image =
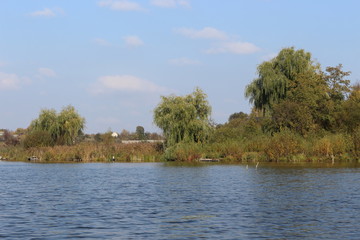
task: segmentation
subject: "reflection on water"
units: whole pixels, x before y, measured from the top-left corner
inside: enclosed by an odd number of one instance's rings
[[[209,164],[187,165],[155,163],[69,164],[35,164],[0,162],[0,239],[74,239],[78,238],[93,239],[273,239],[358,239],[358,230],[360,203],[360,168],[345,166],[330,166],[326,168],[303,166],[294,167],[262,164],[256,169],[254,165],[227,165]]]

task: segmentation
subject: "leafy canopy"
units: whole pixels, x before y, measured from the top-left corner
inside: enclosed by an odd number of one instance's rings
[[[163,96],[161,97],[161,101],[155,109],[154,112],[154,122],[158,127],[162,129],[167,140],[168,147],[174,145],[180,142],[204,142],[207,138],[212,128],[211,126],[209,117],[211,113],[211,107],[206,99],[207,95],[200,89],[196,88],[194,92],[185,96],[178,96],[172,95],[167,97]]]
[[[309,73],[316,73],[318,66],[314,64],[311,58],[311,54],[302,50],[296,50],[292,47],[282,49],[276,57],[269,61],[266,61],[259,65],[257,69],[258,73],[258,78],[254,79],[246,88],[245,95],[249,99],[250,103],[254,104],[255,109],[263,111],[264,116],[266,111],[271,111],[274,104],[279,103],[281,100],[286,98],[289,90],[296,86],[298,76]]]
[[[81,134],[85,126],[85,118],[81,117],[73,106],[69,105],[62,109],[62,110],[59,114],[53,109],[42,109],[37,119],[33,120],[29,128],[31,134],[35,134],[35,132],[46,132],[51,137],[51,141],[48,145],[58,144],[62,145],[65,144],[70,145],[74,144],[77,137]],[[46,143],[42,143],[43,146]]]

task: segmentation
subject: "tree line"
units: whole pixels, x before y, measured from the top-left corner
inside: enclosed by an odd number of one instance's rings
[[[160,104],[154,109],[154,123],[163,130],[167,140],[167,149],[164,156],[170,159],[192,160],[201,157],[214,157],[241,161],[251,159],[273,161],[281,159],[290,160],[311,161],[315,159],[351,159],[360,157],[360,84],[350,85],[349,77],[351,71],[344,71],[341,64],[334,67],[328,67],[323,71],[320,64],[313,60],[311,53],[291,47],[282,49],[276,57],[259,65],[257,69],[257,77],[245,88],[245,95],[253,106],[251,114],[247,114],[240,112],[232,114],[229,118],[227,123],[215,125],[210,119],[211,109],[205,94],[200,89],[196,89],[192,94],[182,97],[176,96],[162,97]]]
[[[142,126],[138,126],[134,132],[123,130],[119,139],[125,140],[165,139],[164,145],[155,145],[143,147],[149,152],[166,160],[193,161],[202,158],[214,158],[226,161],[314,161],[355,160],[360,159],[360,83],[351,85],[348,78],[351,72],[344,70],[341,64],[323,69],[319,63],[313,60],[311,53],[291,47],[282,49],[272,60],[262,62],[257,68],[257,77],[246,86],[245,95],[253,106],[251,113],[236,112],[230,115],[228,121],[223,124],[215,124],[211,118],[211,108],[206,94],[198,87],[192,93],[182,96],[162,96],[153,113],[153,121],[163,132],[163,136],[146,132]],[[85,119],[71,106],[66,106],[58,113],[52,109],[42,109],[37,119],[33,120],[28,128],[22,131],[21,145],[26,148],[53,146],[72,146],[84,141],[89,135],[84,135]],[[109,132],[90,136],[96,142],[114,147],[104,148],[106,152],[122,155],[113,151],[116,142]],[[9,144],[17,144],[16,138],[12,138],[7,131],[5,135]],[[90,152],[86,156],[96,156],[97,146],[82,152]],[[74,154],[78,156],[80,150],[74,150]],[[136,151],[132,150],[128,153],[134,155]]]

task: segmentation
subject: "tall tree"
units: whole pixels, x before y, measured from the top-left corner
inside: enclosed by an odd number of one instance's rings
[[[346,79],[344,79],[352,73],[350,71],[346,72],[342,70],[342,64],[340,64],[335,67],[327,67],[326,70],[325,79],[329,87],[329,94],[332,99],[336,102],[339,102],[345,100],[345,99],[350,92],[350,80]]]
[[[208,102],[206,94],[200,89],[197,87],[193,93],[185,96],[167,96],[169,97],[162,96],[161,101],[154,111],[154,122],[158,127],[162,129],[167,140],[168,147],[180,142],[202,142],[206,140],[211,129],[210,119],[211,107]]]
[[[85,118],[81,117],[73,106],[69,105],[62,110],[59,114],[53,109],[45,109],[41,110],[38,118],[32,121],[29,128],[30,134],[39,131],[44,131],[48,133],[51,137],[52,142],[47,145],[52,145],[53,143],[62,144],[66,144],[71,145],[75,143],[75,139],[81,134],[85,126]]]
[[[262,110],[265,117],[266,112],[271,112],[273,105],[280,102],[281,100],[286,98],[289,90],[297,86],[298,76],[307,73],[317,74],[319,71],[319,66],[312,61],[310,53],[303,50],[295,50],[294,47],[282,49],[277,56],[269,61],[266,61],[259,65],[257,69],[258,73],[258,78],[254,79],[246,88],[245,95],[254,106],[255,109]]]
[[[145,138],[145,132],[144,127],[140,126],[137,126],[136,129],[136,136],[138,140],[144,140]]]
[[[337,119],[337,121],[339,125],[339,127],[344,129],[349,133],[351,133],[355,131],[355,129],[360,129],[360,84],[357,84],[352,87],[352,89],[348,99],[342,103],[341,110],[338,114]]]
[[[81,117],[73,106],[69,105],[69,106],[64,107],[58,116],[58,120],[59,124],[61,140],[65,144],[70,145],[74,144],[76,139],[82,132],[85,126],[85,119]]]
[[[56,110],[52,109],[42,109],[40,112],[39,116],[37,119],[33,120],[30,126],[31,131],[45,131],[49,133],[54,142],[60,137],[60,128],[58,120],[58,116]]]

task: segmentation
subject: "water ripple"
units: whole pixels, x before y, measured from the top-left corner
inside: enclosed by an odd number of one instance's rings
[[[174,166],[160,163],[142,164],[33,164],[0,162],[0,239],[201,239],[358,239],[358,229],[360,202],[359,180],[360,180],[359,168],[288,168],[266,167],[258,169],[235,165]]]

